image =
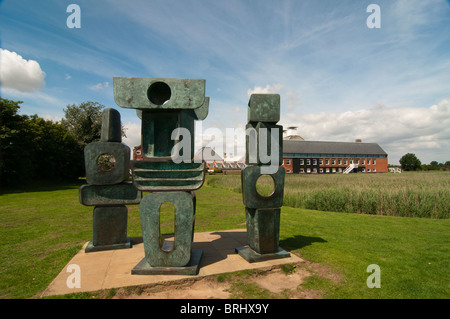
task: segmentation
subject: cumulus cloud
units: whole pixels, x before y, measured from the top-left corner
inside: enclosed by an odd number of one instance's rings
[[[271,85],[269,84],[264,87],[258,86],[256,86],[252,89],[248,89],[247,91],[248,97],[255,93],[263,93],[261,94],[268,93],[277,93],[285,86],[282,84],[277,84]]]
[[[126,135],[127,137],[122,139],[122,142],[127,145],[133,150],[134,147],[140,145],[141,143],[141,127],[140,122],[138,125],[137,123],[127,122],[124,126],[126,130]]]
[[[12,52],[5,49],[0,49],[0,86],[14,89],[23,92],[31,92],[37,90],[42,87],[45,83],[44,79],[46,75],[41,68],[38,62],[34,60],[27,60],[15,52]]]
[[[284,126],[298,126],[298,133],[306,140],[341,141],[353,141],[360,138],[365,142],[376,142],[394,159],[391,163],[395,163],[399,158],[407,152],[416,153],[422,161],[426,163],[432,160],[434,155],[443,157],[434,159],[438,161],[450,160],[450,99],[445,99],[428,108],[390,108],[378,105],[372,108],[338,113],[321,113],[298,115],[291,113],[285,114]]]
[[[90,89],[95,90],[101,90],[109,87],[109,82],[101,82],[103,83],[99,83],[90,87]]]

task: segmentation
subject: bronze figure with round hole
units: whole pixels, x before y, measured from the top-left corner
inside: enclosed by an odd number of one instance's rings
[[[125,205],[139,204],[141,197],[141,192],[126,181],[130,176],[130,148],[122,143],[120,114],[116,109],[108,108],[103,111],[102,115],[101,142],[94,142],[87,145],[84,150],[85,159],[86,179],[87,184],[81,186],[79,190],[79,200],[81,204],[88,206],[94,206],[93,217],[93,234],[92,239],[85,248],[85,252],[131,248],[131,243],[127,235],[127,224],[128,210]]]
[[[282,161],[282,126],[276,124],[280,117],[280,96],[276,94],[252,94],[249,103],[246,143],[246,166],[241,172],[241,177],[243,201],[245,207],[248,245],[243,247],[235,248],[238,253],[249,262],[255,262],[279,258],[290,257],[289,253],[279,247],[280,212],[283,201],[285,170],[281,165]],[[265,178],[266,182],[261,181]]]
[[[132,274],[142,275],[163,274],[189,274],[193,275],[197,273],[202,251],[191,249],[195,217],[195,196],[193,192],[202,186],[205,178],[205,164],[193,162],[194,152],[194,125],[196,120],[203,120],[208,115],[209,98],[205,96],[205,80],[186,79],[113,77],[114,100],[119,107],[135,109],[141,121],[141,134],[142,160],[131,160],[131,168],[134,186],[140,191],[151,192],[143,197],[140,204],[140,211],[145,257],[132,269]],[[164,202],[173,203],[175,210],[175,238],[171,250],[160,244],[160,207]]]

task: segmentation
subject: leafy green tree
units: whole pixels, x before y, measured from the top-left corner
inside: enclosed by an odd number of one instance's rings
[[[417,170],[421,168],[421,161],[417,158],[415,154],[409,153],[408,153],[403,156],[402,157],[399,161],[401,165],[402,170],[409,171],[413,171]]]
[[[61,122],[62,125],[66,127],[69,132],[75,136],[79,144],[83,147],[92,142],[100,141],[101,136],[102,116],[102,112],[105,106],[97,102],[87,101],[89,102],[83,102],[78,105],[73,104],[68,106],[64,109],[65,117]],[[122,136],[126,138],[125,129],[122,125]]]
[[[13,101],[5,99],[0,99],[0,185],[9,185],[25,183],[41,179],[58,180],[73,179],[83,175],[83,150],[74,137],[63,125],[40,118],[36,115],[31,116],[18,114],[22,101]]]
[[[62,125],[74,136],[75,136],[79,144],[83,147],[92,142],[100,140],[101,135],[102,115],[102,110],[106,107],[98,102],[87,101],[89,102],[84,102],[78,105],[73,104],[68,106],[64,109],[65,117],[61,122]]]
[[[80,176],[84,175],[83,154],[83,149],[78,143],[75,137],[61,124],[46,120],[33,115],[30,119],[29,124],[33,132],[33,140],[35,156],[38,160],[34,162],[34,175],[35,179],[60,180],[76,179]]]
[[[9,184],[15,181],[20,182],[24,181],[26,177],[32,175],[32,158],[29,154],[32,148],[31,135],[29,127],[27,126],[28,116],[18,114],[22,101],[13,101],[0,98],[0,184]]]
[[[431,161],[430,164],[432,166],[439,166],[439,163],[436,161]]]

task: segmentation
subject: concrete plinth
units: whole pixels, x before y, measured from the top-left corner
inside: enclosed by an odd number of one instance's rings
[[[132,269],[131,274],[136,275],[197,275],[199,268],[201,258],[203,253],[202,250],[192,250],[191,254],[191,258],[189,262],[186,266],[182,267],[153,267],[149,265],[145,257]]]
[[[247,246],[244,247],[236,248],[236,252],[247,261],[250,263],[266,261],[270,260],[283,258],[287,258],[291,256],[289,252],[286,251],[279,247],[277,252],[272,253],[260,254],[254,251],[254,250]]]

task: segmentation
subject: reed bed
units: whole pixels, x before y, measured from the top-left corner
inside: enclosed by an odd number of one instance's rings
[[[355,174],[285,175],[284,205],[292,207],[328,211],[409,217],[419,217],[445,219],[450,217],[450,172],[409,172],[400,174],[387,173],[371,174],[357,173]],[[219,176],[208,176],[206,183],[210,186],[227,188],[237,192],[242,192],[240,176]],[[270,190],[274,187],[266,180],[257,187]]]

